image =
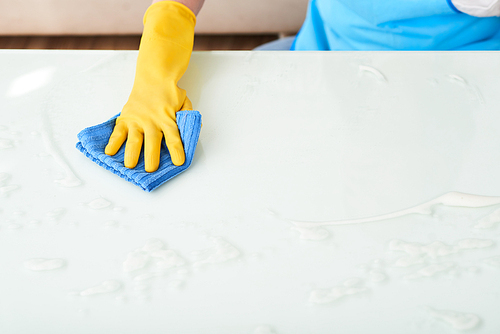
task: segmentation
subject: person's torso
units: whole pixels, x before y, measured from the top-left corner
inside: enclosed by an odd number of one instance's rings
[[[306,19],[293,45],[291,50],[495,50],[500,49],[500,17],[479,18],[458,12],[450,7],[446,0],[310,0]]]

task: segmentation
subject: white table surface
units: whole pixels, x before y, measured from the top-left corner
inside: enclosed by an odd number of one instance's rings
[[[192,167],[150,194],[92,163],[75,149],[76,134],[84,128],[104,121],[120,111],[132,87],[137,53],[125,51],[0,51],[0,333],[261,333],[454,333],[468,328],[477,333],[500,333],[500,284],[500,224],[494,215],[500,205],[472,208],[435,204],[431,214],[412,214],[374,222],[317,227],[299,232],[294,221],[320,222],[376,216],[413,207],[452,191],[485,196],[500,196],[500,52],[331,52],[216,52],[194,53],[188,71],[180,83],[203,116],[204,124]],[[426,245],[441,241],[450,254],[441,256],[421,255],[419,263],[400,268],[397,261],[411,253],[395,250],[395,240]],[[149,240],[168,255],[177,254],[176,267],[167,268],[153,252],[141,249]],[[489,228],[474,228],[487,215],[492,219]],[[461,247],[472,239],[483,245],[476,248]],[[32,259],[50,259],[37,268]],[[141,268],[128,272],[133,261]]]

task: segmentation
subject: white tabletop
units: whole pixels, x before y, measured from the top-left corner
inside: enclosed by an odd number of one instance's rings
[[[194,52],[189,69],[180,84],[203,116],[203,127],[192,167],[150,194],[92,163],[75,149],[76,135],[83,128],[103,122],[120,111],[131,90],[137,53],[129,51],[0,51],[0,333],[278,333],[450,333],[469,329],[482,334],[500,332],[500,223],[499,198],[444,193],[455,192],[484,196],[500,196],[500,135],[499,52]],[[361,221],[355,219],[393,213],[388,219]]]

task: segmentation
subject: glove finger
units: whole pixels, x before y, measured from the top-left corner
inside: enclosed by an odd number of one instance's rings
[[[121,147],[125,141],[126,140],[128,131],[127,126],[123,123],[118,123],[114,128],[114,129],[105,148],[105,154],[110,155],[115,155]]]
[[[172,125],[168,125],[163,127],[163,132],[168,150],[169,150],[173,164],[177,166],[182,165],[185,161],[185,157],[183,145],[181,140],[177,126],[174,122]]]
[[[184,99],[184,103],[180,110],[193,110],[192,104],[188,97],[186,95],[185,101]]]
[[[157,170],[159,166],[160,158],[161,142],[164,135],[159,131],[146,131],[144,135],[144,152],[145,168],[146,172],[153,172]]]
[[[136,128],[131,128],[133,129],[129,129],[125,150],[124,165],[128,168],[133,168],[137,165],[141,151],[143,142],[143,134],[140,130]]]

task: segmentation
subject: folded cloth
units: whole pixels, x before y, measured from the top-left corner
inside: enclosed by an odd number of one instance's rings
[[[183,110],[176,113],[176,119],[181,139],[183,143],[186,158],[184,164],[180,166],[175,166],[172,162],[168,149],[163,140],[160,155],[160,163],[157,171],[151,173],[145,172],[144,159],[144,150],[142,150],[137,166],[133,169],[125,168],[124,163],[125,146],[124,144],[114,156],[105,155],[104,151],[115,125],[115,121],[119,114],[101,124],[84,129],[78,135],[79,142],[75,145],[78,149],[94,162],[117,175],[149,192],[155,189],[162,184],[187,169],[190,165],[193,159],[199,136],[202,122],[200,113],[193,110],[187,111]]]

